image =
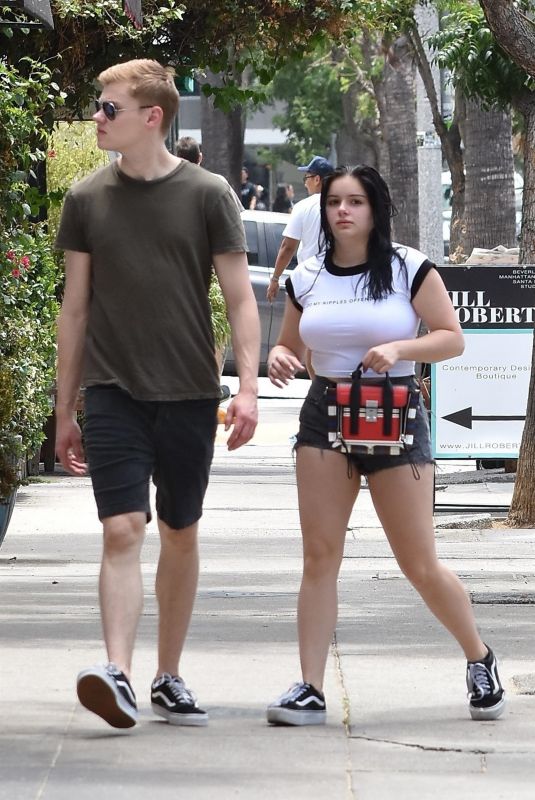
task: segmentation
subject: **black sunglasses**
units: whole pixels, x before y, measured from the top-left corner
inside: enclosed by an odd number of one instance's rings
[[[111,101],[103,101],[95,100],[95,108],[97,113],[102,110],[107,119],[111,121],[116,119],[118,113],[123,111],[144,109],[154,107],[151,105],[144,105],[140,106],[135,109],[119,108],[117,104]]]

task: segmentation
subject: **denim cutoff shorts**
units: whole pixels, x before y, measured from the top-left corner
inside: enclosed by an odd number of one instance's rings
[[[350,465],[355,467],[361,475],[368,475],[386,469],[408,464],[417,465],[435,463],[432,455],[427,411],[421,396],[413,430],[413,444],[409,449],[402,449],[399,455],[365,454],[353,452],[346,453],[338,448],[334,448],[328,438],[328,407],[327,390],[336,384],[324,377],[316,376],[313,380],[309,391],[301,409],[299,419],[300,425],[295,444],[295,449],[304,446],[336,451],[348,459]],[[411,385],[415,380],[414,375],[400,378],[391,378],[392,384]]]
[[[174,530],[190,526],[201,517],[204,497],[207,488],[216,432],[218,399],[207,399],[163,402],[137,400],[116,385],[99,385],[86,388],[84,438],[91,479],[100,519],[133,512],[144,512],[148,522],[151,518],[149,487],[151,477],[156,487],[156,508],[159,518]]]

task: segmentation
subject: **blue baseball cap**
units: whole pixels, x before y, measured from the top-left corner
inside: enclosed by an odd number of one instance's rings
[[[318,175],[322,178],[330,174],[334,171],[334,168],[330,162],[325,158],[321,156],[314,156],[308,165],[298,167],[298,171],[306,171],[314,175]]]

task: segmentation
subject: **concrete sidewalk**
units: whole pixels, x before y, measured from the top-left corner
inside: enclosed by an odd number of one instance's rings
[[[96,587],[100,554],[100,533],[88,480],[58,476],[21,488],[11,525],[0,553],[2,656],[0,691],[0,800],[61,800],[163,798],[275,800],[446,800],[472,800],[478,792],[487,799],[533,800],[535,780],[535,700],[532,676],[535,671],[533,604],[535,600],[535,531],[489,528],[437,528],[439,555],[460,574],[472,595],[481,630],[498,654],[510,705],[501,721],[482,723],[471,722],[467,708],[463,657],[454,641],[437,624],[399,572],[382,534],[367,491],[363,490],[352,516],[340,581],[340,616],[327,672],[328,725],[315,728],[270,728],[265,721],[265,705],[299,677],[295,616],[301,561],[301,547],[289,433],[295,428],[295,413],[266,415],[255,443],[231,454],[219,443],[201,529],[201,577],[198,597],[181,672],[211,716],[207,729],[174,728],[151,716],[148,694],[155,667],[156,606],[153,588],[158,545],[154,522],[150,525],[143,553],[146,605],[138,636],[133,678],[141,711],[141,723],[129,733],[112,729],[77,703],[74,684],[77,670],[103,659]],[[442,490],[482,504],[509,502],[513,484],[456,484]]]

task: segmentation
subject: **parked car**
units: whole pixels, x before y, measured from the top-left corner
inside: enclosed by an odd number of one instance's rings
[[[281,276],[279,293],[273,303],[268,302],[266,295],[270,277],[273,272],[284,229],[290,216],[284,213],[266,211],[244,210],[242,216],[247,242],[248,250],[247,254],[251,281],[258,306],[261,325],[260,375],[265,375],[267,371],[267,355],[276,341],[281,325],[286,296],[284,282],[298,261],[294,258],[286,271]],[[229,345],[224,366],[224,374],[236,374],[236,365],[232,349]]]

